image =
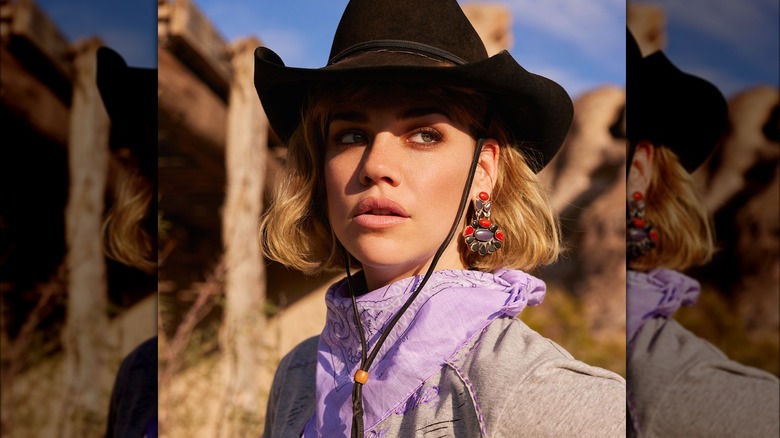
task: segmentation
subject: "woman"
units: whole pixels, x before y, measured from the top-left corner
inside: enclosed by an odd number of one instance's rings
[[[261,225],[260,237],[266,256],[308,273],[346,269],[347,278],[333,285],[326,294],[327,324],[321,335],[301,343],[280,362],[269,400],[264,436],[623,436],[625,429],[625,381],[615,374],[583,364],[515,318],[525,306],[541,303],[545,283],[521,271],[555,260],[559,250],[558,225],[535,173],[552,158],[566,134],[572,117],[571,101],[561,87],[545,78],[526,72],[506,51],[489,58],[483,44],[455,1],[424,2],[354,0],[348,4],[335,35],[328,66],[315,70],[287,68],[273,51],[261,47],[256,50],[255,86],[273,129],[288,145],[288,174]]]
[[[102,100],[111,120],[111,166],[113,203],[104,220],[106,251],[107,256],[127,267],[138,269],[148,274],[156,274],[156,218],[154,204],[157,176],[156,161],[157,69],[128,67],[121,55],[110,48],[103,47],[97,50],[97,84]],[[157,438],[157,336],[142,342],[123,359],[115,379],[110,401],[106,437],[142,436],[148,438]]]
[[[690,174],[704,162],[716,146],[726,126],[727,106],[722,94],[708,81],[679,71],[661,51],[642,58],[633,36],[628,32],[627,130],[629,143],[629,170],[627,180],[627,329],[628,351],[627,355],[629,436],[667,437],[676,436],[778,436],[778,379],[770,374],[732,361],[710,344],[692,334],[670,318],[680,306],[694,304],[700,291],[699,282],[679,272],[710,261],[713,251],[713,237],[708,216]]]

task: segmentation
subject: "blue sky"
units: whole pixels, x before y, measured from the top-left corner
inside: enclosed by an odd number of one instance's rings
[[[56,24],[70,42],[84,37],[97,36],[107,45],[119,52],[130,66],[157,68],[157,0],[35,0],[48,17]]]
[[[623,85],[625,81],[625,2],[621,0],[584,1],[580,0],[517,0],[509,1],[493,0],[488,2],[503,4],[512,12],[514,44],[510,51],[520,64],[532,72],[546,76],[558,82],[573,96],[605,84]],[[215,0],[195,0],[198,5],[228,40],[250,35],[258,36],[263,43],[278,53],[288,66],[316,68],[326,64],[332,38],[348,0],[290,0],[283,2],[272,0],[237,0],[226,2]],[[472,0],[467,3],[480,3]]]
[[[632,0],[636,3],[652,4],[662,8],[666,16],[667,45],[663,52],[682,70],[709,80],[719,87],[727,98],[736,93],[756,84],[780,85],[780,3],[776,0],[747,0],[743,1],[727,0]]]
[[[603,84],[623,85],[625,81],[625,1],[619,0],[487,0],[504,5],[512,12],[514,40],[510,53],[527,69],[557,81],[574,97]],[[680,68],[713,81],[728,97],[758,82],[778,86],[780,77],[778,56],[780,52],[780,4],[775,0],[630,0],[639,3],[653,3],[663,8],[667,16],[668,55]],[[253,34],[278,53],[287,65],[315,68],[326,64],[332,38],[347,0],[194,0],[228,41]],[[156,67],[156,0],[36,0],[70,40],[97,35],[122,54],[131,66]]]

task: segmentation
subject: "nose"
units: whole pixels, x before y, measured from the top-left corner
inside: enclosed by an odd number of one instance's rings
[[[400,165],[402,160],[400,156],[401,148],[399,148],[400,139],[391,133],[387,132],[380,132],[375,136],[363,154],[359,176],[360,183],[365,186],[368,186],[382,182],[394,187],[399,185],[401,181]]]

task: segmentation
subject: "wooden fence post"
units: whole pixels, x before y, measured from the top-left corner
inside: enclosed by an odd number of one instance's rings
[[[107,415],[112,376],[108,373],[111,348],[106,336],[108,332],[108,317],[106,311],[108,301],[106,271],[102,241],[102,221],[108,162],[109,120],[96,85],[96,49],[102,45],[98,39],[88,39],[75,44],[73,93],[68,141],[69,163],[69,195],[66,211],[66,229],[68,284],[66,324],[62,339],[65,353],[63,375],[67,386],[60,437],[102,436],[105,432],[105,419]]]
[[[254,49],[261,43],[253,38],[239,40],[231,45],[233,74],[231,79],[227,119],[226,146],[226,169],[227,177],[226,200],[223,218],[223,237],[226,267],[226,302],[220,337],[222,351],[224,392],[221,415],[217,422],[220,437],[256,435],[262,424],[259,410],[260,380],[263,352],[263,334],[265,322],[263,307],[265,295],[265,272],[257,240],[265,173],[267,133],[267,122],[253,85]]]

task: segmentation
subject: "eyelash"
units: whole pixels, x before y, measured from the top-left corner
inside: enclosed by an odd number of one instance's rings
[[[346,142],[342,141],[342,138],[350,134],[359,135],[365,138],[369,138],[366,134],[360,131],[350,130],[345,130],[347,131],[342,131],[338,133],[333,137],[333,141],[336,145],[343,146],[349,146],[357,144],[362,144],[359,142]]]
[[[411,141],[409,142],[419,147],[428,147],[433,146],[441,142],[444,136],[436,129],[430,127],[416,128],[409,136],[408,134],[407,141],[416,136],[422,134],[429,134],[432,138],[432,142],[421,142]],[[343,137],[351,134],[355,135],[359,135],[366,139],[369,136],[361,131],[355,130],[345,130],[347,131],[342,131],[333,136],[333,143],[339,146],[349,146],[363,144],[362,142],[348,142],[342,141]]]
[[[442,141],[443,135],[437,130],[433,128],[428,127],[424,127],[415,130],[409,137],[410,138],[420,134],[428,134],[432,136],[433,140],[430,142],[412,142],[415,144],[420,145],[424,145],[424,147],[427,147],[435,145]]]

